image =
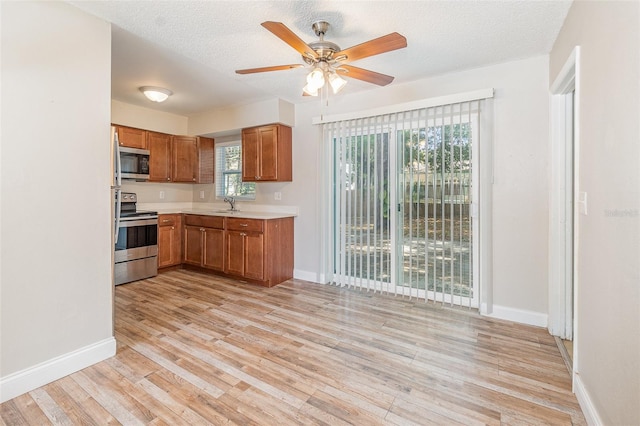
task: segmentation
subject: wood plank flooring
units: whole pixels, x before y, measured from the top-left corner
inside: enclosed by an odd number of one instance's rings
[[[206,425],[211,424],[266,425],[304,424],[411,425],[586,424],[571,388],[571,381],[553,337],[546,330],[481,317],[474,312],[454,309],[406,298],[362,292],[292,280],[270,289],[186,270],[174,270],[143,281],[116,287],[116,334],[118,348],[116,356],[0,405],[0,422],[7,425],[94,424]]]

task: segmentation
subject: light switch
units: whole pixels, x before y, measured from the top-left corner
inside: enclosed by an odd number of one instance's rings
[[[583,215],[587,215],[588,214],[587,203],[587,193],[585,192],[579,192],[578,195],[578,201],[579,213]]]
[[[282,199],[282,195],[281,192],[275,192],[274,195],[274,199],[276,200],[280,200]]]
[[[159,194],[159,198],[161,199],[165,199],[165,193],[164,191],[160,191]]]
[[[199,195],[200,197],[200,199],[204,199],[205,197],[205,192],[202,190],[201,190]]]

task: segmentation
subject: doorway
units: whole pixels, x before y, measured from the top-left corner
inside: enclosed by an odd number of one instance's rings
[[[549,332],[557,337],[560,351],[569,358],[567,364],[572,373],[576,370],[577,360],[577,308],[576,303],[578,288],[577,263],[578,215],[577,211],[580,206],[578,194],[579,159],[578,152],[579,144],[578,121],[579,75],[579,47],[576,47],[551,87],[551,172],[549,271]]]

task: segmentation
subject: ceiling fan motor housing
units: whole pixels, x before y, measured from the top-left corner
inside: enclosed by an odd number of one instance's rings
[[[330,61],[335,53],[341,50],[337,44],[324,40],[324,36],[330,26],[329,22],[322,20],[312,23],[312,28],[315,33],[320,39],[319,41],[308,43],[308,46],[314,50],[318,56],[318,58],[313,58],[302,55],[303,60],[308,64],[312,65],[312,64],[320,62],[326,62]]]
[[[302,57],[304,61],[308,64],[312,64],[319,61],[330,61],[335,53],[340,51],[339,46],[334,43],[322,40],[324,41],[313,42],[308,44],[317,54],[319,58],[315,59],[303,55]]]

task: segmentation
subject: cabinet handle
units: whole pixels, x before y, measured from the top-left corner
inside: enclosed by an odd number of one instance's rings
[[[198,229],[202,232],[203,232],[206,230],[203,228]]]
[[[243,223],[239,225],[242,227],[246,227],[249,225],[245,223]]]
[[[167,181],[170,181],[170,179],[171,178],[167,177]]]
[[[261,178],[259,176],[255,176],[255,179],[258,180]]]
[[[171,229],[174,230],[175,229],[172,225]]]
[[[243,232],[239,234],[241,235],[239,236],[246,236],[247,234]]]
[[[168,219],[163,219],[163,221],[161,222],[166,223],[171,221]]]

